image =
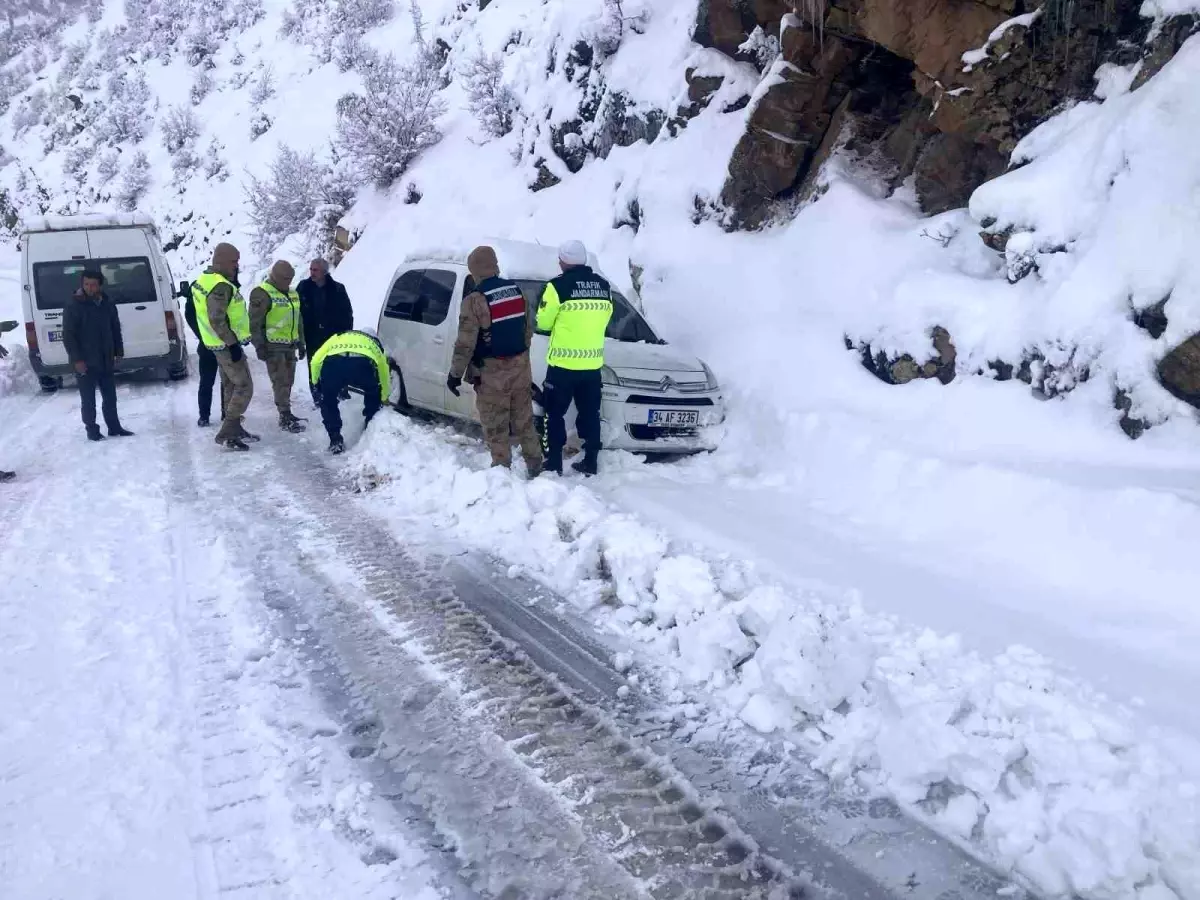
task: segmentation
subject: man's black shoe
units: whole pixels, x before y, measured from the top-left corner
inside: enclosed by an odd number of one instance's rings
[[[597,462],[594,460],[583,459],[572,464],[572,470],[588,477],[598,474],[598,469]]]

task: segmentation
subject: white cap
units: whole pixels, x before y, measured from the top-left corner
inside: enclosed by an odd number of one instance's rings
[[[587,265],[588,261],[588,253],[586,247],[581,241],[575,240],[571,240],[564,243],[559,247],[558,256],[560,261],[566,265],[577,266]]]

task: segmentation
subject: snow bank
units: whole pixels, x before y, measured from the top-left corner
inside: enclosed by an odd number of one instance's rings
[[[1091,400],[1111,406],[1114,390],[1121,387],[1133,400],[1132,416],[1157,424],[1172,414],[1193,414],[1157,384],[1155,362],[1200,328],[1200,263],[1193,238],[1200,228],[1200,213],[1192,199],[1200,186],[1200,100],[1194,88],[1200,76],[1200,39],[1193,37],[1167,66],[1138,90],[1128,91],[1136,68],[1106,67],[1097,74],[1099,102],[1081,103],[1032,131],[1013,152],[1014,170],[978,188],[970,202],[971,218],[993,233],[1008,233],[1005,273],[962,272],[946,280],[913,274],[896,292],[908,295],[937,292],[921,316],[926,327],[946,319],[960,353],[968,353],[970,368],[991,357],[1020,362],[1021,354],[1037,348],[1052,363],[1104,375]],[[1134,313],[1166,300],[1167,331],[1157,339],[1133,324]],[[1012,286],[992,281],[996,273],[1025,278]],[[969,307],[971,322],[960,313]]]
[[[375,489],[371,507],[407,530],[417,525],[460,540],[531,573],[602,628],[640,644],[651,662],[684,690],[712,692],[723,708],[760,732],[782,735],[812,753],[813,765],[833,778],[885,793],[944,832],[1047,894],[1093,898],[1189,898],[1200,892],[1200,790],[1195,763],[1176,758],[1117,707],[1056,670],[1046,659],[1020,646],[988,659],[966,650],[957,638],[912,629],[862,609],[855,596],[789,590],[760,576],[752,566],[685,545],[604,502],[580,480],[543,477],[531,482],[489,465],[486,452],[472,438],[391,416],[376,420],[346,464],[359,484]],[[623,457],[606,453],[605,465],[620,468]]]

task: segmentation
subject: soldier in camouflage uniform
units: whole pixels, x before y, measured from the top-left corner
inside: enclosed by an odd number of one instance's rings
[[[532,403],[532,375],[529,349],[533,331],[533,313],[516,283],[499,275],[498,259],[492,247],[475,248],[467,261],[475,289],[463,299],[457,338],[446,387],[457,396],[465,373],[473,362],[479,367],[479,382],[476,388],[476,404],[484,435],[495,466],[511,466],[512,435],[518,439],[530,478],[536,477],[542,469],[542,449],[534,426]]]
[[[279,416],[279,428],[293,433],[302,432],[306,427],[291,411],[291,394],[294,383],[297,359],[305,359],[305,348],[298,295],[290,286],[296,272],[290,263],[280,260],[273,265],[266,280],[249,294],[249,308],[251,339],[259,359],[266,363]]]
[[[243,428],[242,421],[253,395],[253,384],[249,367],[241,345],[250,341],[249,317],[245,302],[238,287],[240,252],[232,244],[220,243],[215,248],[211,267],[193,281],[192,292],[202,341],[215,355],[221,372],[223,405],[225,412],[222,426],[215,438],[217,443],[231,450],[248,450],[247,443],[259,440]]]

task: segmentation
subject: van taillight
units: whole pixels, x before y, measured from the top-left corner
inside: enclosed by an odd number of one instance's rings
[[[173,311],[166,311],[165,314],[167,335],[170,341],[178,341],[178,330],[175,315]]]
[[[28,350],[32,353],[38,352],[38,342],[35,323],[26,323],[25,329],[26,331],[26,338]]]

